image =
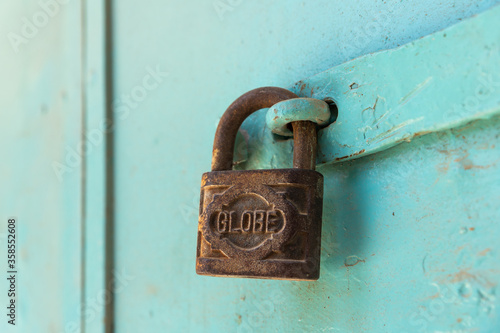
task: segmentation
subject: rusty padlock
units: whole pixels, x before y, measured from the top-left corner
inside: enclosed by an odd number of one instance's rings
[[[270,107],[278,102],[299,97],[290,91],[274,87],[267,87],[250,91],[239,98],[227,109],[219,123],[214,142],[212,161],[212,171],[202,175],[197,251],[196,273],[203,275],[231,277],[302,280],[314,280],[319,279],[323,193],[323,176],[315,170],[317,135],[316,123],[308,121],[297,121],[292,123],[293,128],[294,146],[293,169],[248,170],[242,171],[232,171],[234,143],[238,129],[246,117],[257,110]]]

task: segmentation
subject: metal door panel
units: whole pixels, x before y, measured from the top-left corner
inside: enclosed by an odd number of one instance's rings
[[[221,15],[213,6],[220,2],[153,2],[144,7],[124,0],[115,5],[114,94],[120,108],[116,114],[115,147],[116,167],[115,244],[116,266],[132,278],[116,296],[116,327],[118,332],[157,331],[193,332],[208,331],[333,331],[346,332],[491,331],[498,326],[495,292],[498,270],[494,239],[498,197],[497,146],[498,120],[477,122],[469,127],[426,136],[384,152],[354,161],[320,168],[326,177],[322,276],[318,282],[307,283],[198,277],[194,273],[194,266],[200,174],[209,169],[211,146],[217,120],[229,103],[243,92],[259,86],[286,86],[357,56],[409,42],[490,7],[494,2],[439,4],[428,1],[413,4],[362,2],[355,11],[351,2],[237,2]],[[141,89],[146,81],[154,85],[151,72],[158,72],[155,88]]]

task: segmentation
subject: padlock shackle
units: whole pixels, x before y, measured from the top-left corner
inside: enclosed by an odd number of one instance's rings
[[[212,161],[212,171],[232,170],[235,140],[238,130],[245,119],[250,115],[256,111],[264,108],[268,108],[279,102],[299,97],[295,94],[285,89],[277,87],[263,87],[249,91],[234,101],[227,109],[220,120],[216,131],[213,148]],[[299,121],[292,123],[294,135],[294,168],[309,169],[314,169],[315,165],[317,138],[316,124],[308,121]]]
[[[297,121],[290,123],[292,124],[294,143],[293,168],[315,170],[317,150],[317,124],[310,121]]]

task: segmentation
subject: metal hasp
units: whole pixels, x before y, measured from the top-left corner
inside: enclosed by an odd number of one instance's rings
[[[293,129],[294,145],[293,169],[253,170],[238,171],[232,170],[234,143],[239,127],[248,116],[259,109],[268,108],[281,101],[298,98],[295,94],[285,89],[273,87],[266,87],[253,90],[243,95],[230,105],[221,119],[215,136],[212,161],[212,171],[202,175],[196,270],[197,274],[214,276],[301,280],[314,280],[319,279],[323,193],[323,176],[315,170],[317,135],[316,124],[310,121],[295,121],[291,123]]]

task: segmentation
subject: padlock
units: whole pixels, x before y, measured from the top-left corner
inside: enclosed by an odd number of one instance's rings
[[[246,117],[259,109],[268,108],[281,101],[299,97],[288,90],[274,87],[267,87],[250,91],[236,100],[226,111],[220,121],[215,136],[212,160],[212,171],[202,175],[197,249],[196,272],[201,275],[254,278],[301,280],[315,280],[319,279],[323,191],[323,176],[315,170],[317,135],[316,123],[308,121],[297,121],[292,123],[294,142],[293,169],[245,170],[232,170],[234,143],[238,129]]]

